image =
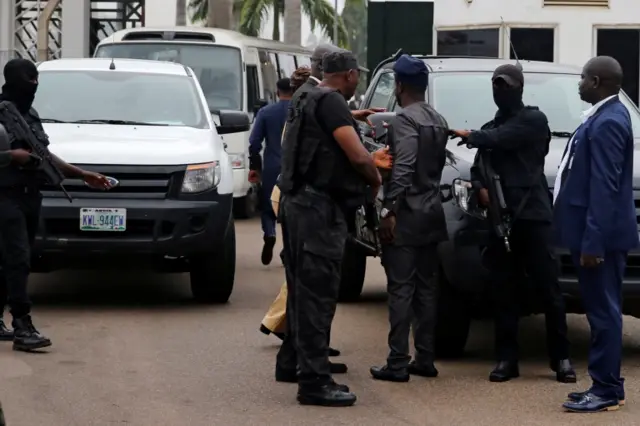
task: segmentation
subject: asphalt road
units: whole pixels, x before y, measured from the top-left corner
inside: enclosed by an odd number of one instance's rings
[[[398,426],[402,425],[443,426],[640,425],[640,409],[636,403],[640,398],[640,321],[625,317],[624,370],[627,381],[627,405],[616,413],[585,415],[563,413],[560,407],[568,391],[583,390],[590,384],[585,370],[589,329],[583,316],[570,316],[570,329],[580,381],[575,385],[556,384],[546,366],[543,317],[524,319],[521,330],[522,353],[521,378],[505,384],[490,384],[486,378],[493,365],[491,324],[475,323],[466,359],[437,363],[441,374],[437,379],[413,378],[409,384],[376,383],[368,375],[369,366],[385,361],[387,324],[384,290],[384,275],[377,261],[371,259],[363,301],[339,307],[333,330],[333,345],[344,352],[340,359],[351,367],[348,373],[335,379],[348,385],[358,394],[358,404],[350,408],[300,407],[295,400],[296,385],[274,383],[273,370],[278,340],[258,333],[259,322],[283,281],[283,270],[278,261],[266,268],[259,263],[261,236],[258,221],[238,222],[238,258],[236,287],[230,303],[224,306],[201,306],[191,303],[187,276],[173,275],[68,272],[35,276],[31,282],[36,325],[55,343],[47,354],[26,354],[13,352],[9,343],[0,344],[0,396],[9,426],[84,426],[131,425],[135,426],[328,425]]]

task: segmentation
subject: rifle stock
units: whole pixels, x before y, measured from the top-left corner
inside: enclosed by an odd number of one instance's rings
[[[38,169],[42,170],[47,180],[50,184],[59,188],[70,202],[74,201],[64,187],[63,183],[65,176],[55,164],[51,154],[47,147],[41,143],[36,134],[31,128],[22,116],[13,103],[5,101],[0,103],[0,124],[4,125],[8,133],[18,140],[24,141],[29,147],[34,155],[39,161]]]

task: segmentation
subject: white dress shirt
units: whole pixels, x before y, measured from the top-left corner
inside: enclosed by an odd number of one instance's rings
[[[558,170],[554,185],[553,196],[553,202],[555,203],[562,184],[562,175],[566,167],[571,168],[573,158],[570,155],[574,143],[578,143],[574,140],[578,131],[576,131],[570,140],[559,167]],[[582,124],[586,123],[599,109],[601,107],[610,100],[618,96],[619,95],[612,95],[612,96],[605,98],[588,109],[582,112],[581,118]],[[567,164],[570,158],[571,157],[571,164]]]

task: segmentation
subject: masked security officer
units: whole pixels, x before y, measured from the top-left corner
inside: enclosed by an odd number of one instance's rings
[[[537,107],[524,106],[522,99],[524,84],[524,77],[520,65],[502,65],[495,70],[492,79],[494,100],[498,108],[495,118],[486,124],[478,131],[452,131],[458,136],[464,138],[462,143],[479,148],[471,171],[474,188],[478,190],[480,203],[489,206],[488,182],[483,182],[482,174],[478,167],[480,156],[486,157],[501,179],[505,200],[512,219],[512,228],[508,237],[511,253],[507,252],[504,241],[496,237],[489,246],[486,258],[494,282],[496,309],[496,349],[497,365],[490,375],[490,382],[503,382],[519,376],[517,335],[520,310],[517,285],[524,273],[516,267],[523,266],[544,303],[548,350],[551,368],[555,373],[558,381],[568,383],[576,382],[576,375],[569,360],[569,351],[565,307],[558,281],[558,269],[553,247],[551,222],[552,218],[551,201],[544,169],[545,160],[551,138],[547,118]]]
[[[424,101],[428,78],[428,71],[424,61],[403,54],[395,63],[394,68],[396,86],[395,93],[398,104],[402,109],[389,123],[389,148],[394,161],[390,177],[385,183],[383,204],[381,214],[380,235],[383,246],[382,260],[387,275],[390,330],[388,340],[390,351],[385,367],[371,367],[371,373],[374,378],[382,380],[406,382],[412,374],[434,378],[438,373],[434,365],[434,335],[437,291],[437,244],[447,239],[447,230],[439,189],[444,163],[449,130],[445,119]],[[409,363],[409,335],[413,310],[414,319],[414,338],[416,350],[415,362]]]
[[[336,385],[331,377],[328,353],[327,333],[335,313],[340,283],[340,272],[347,236],[347,212],[363,204],[367,183],[376,194],[380,186],[380,176],[370,155],[361,143],[356,123],[346,102],[354,94],[359,78],[358,64],[354,55],[347,51],[327,53],[323,59],[324,78],[319,86],[305,94],[301,94],[297,103],[292,104],[284,145],[280,188],[284,195],[281,206],[285,264],[289,293],[288,317],[296,348],[299,367],[298,382],[298,401],[302,404],[332,406],[348,406],[355,404],[356,398],[344,385]]]
[[[27,142],[10,135],[11,143],[9,154],[11,161],[8,166],[0,169],[0,245],[2,269],[0,275],[0,288],[8,293],[8,301],[13,319],[12,324],[14,329],[13,350],[30,351],[50,346],[52,342],[34,327],[30,314],[31,304],[28,296],[27,285],[30,268],[31,249],[38,226],[42,196],[38,188],[44,177],[37,167],[31,167],[33,159]],[[38,87],[38,70],[34,63],[24,59],[13,59],[7,63],[4,69],[4,83],[0,97],[0,104],[7,102],[12,104],[42,145],[46,147],[49,143],[37,112],[32,107]],[[80,169],[51,154],[52,160],[65,176],[80,178],[94,188],[107,189],[111,186],[107,178],[99,174]],[[6,122],[1,122],[10,133],[9,121],[17,119],[5,116]]]
[[[10,137],[5,128],[0,123],[0,168],[8,166],[11,162],[10,143]],[[1,315],[0,316],[0,341],[9,341],[13,340],[13,331],[7,328]],[[0,282],[0,300],[0,313],[2,313],[7,303],[6,283]]]

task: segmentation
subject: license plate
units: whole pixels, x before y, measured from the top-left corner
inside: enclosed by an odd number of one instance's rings
[[[104,231],[121,232],[126,230],[126,209],[106,208],[82,208],[80,211],[80,231]]]

